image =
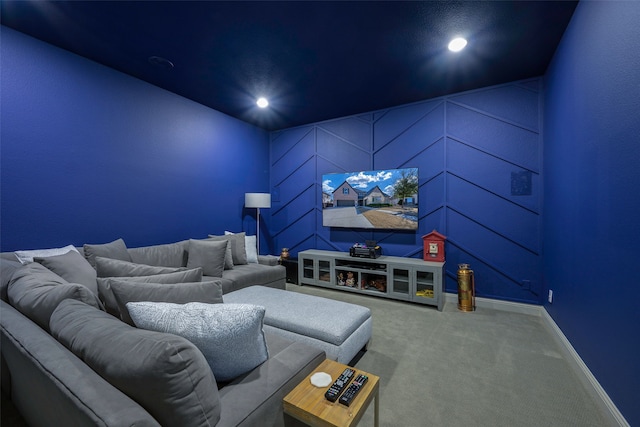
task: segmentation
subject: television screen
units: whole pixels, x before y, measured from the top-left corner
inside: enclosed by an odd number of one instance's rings
[[[322,208],[323,226],[372,229],[393,229],[418,230],[418,168],[404,168],[327,174],[322,176]]]

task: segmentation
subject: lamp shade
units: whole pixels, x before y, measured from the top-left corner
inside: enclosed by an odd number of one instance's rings
[[[245,207],[250,208],[271,208],[271,197],[270,193],[245,193]]]

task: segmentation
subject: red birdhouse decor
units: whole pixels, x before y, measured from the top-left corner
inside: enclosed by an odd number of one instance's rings
[[[422,235],[423,243],[423,259],[426,261],[441,262],[445,262],[445,251],[444,251],[446,236],[442,235],[435,230],[423,236]]]

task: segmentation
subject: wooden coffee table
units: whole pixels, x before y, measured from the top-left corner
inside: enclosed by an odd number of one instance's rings
[[[375,398],[374,411],[374,426],[379,427],[379,377],[355,368],[354,378],[361,373],[368,376],[368,380],[349,406],[345,406],[337,401],[332,403],[325,398],[324,394],[330,386],[318,388],[311,384],[310,377],[317,372],[327,372],[334,381],[349,366],[327,359],[310,374],[284,398],[283,403],[285,413],[311,426],[318,427],[340,427],[355,426],[362,417],[371,400]]]

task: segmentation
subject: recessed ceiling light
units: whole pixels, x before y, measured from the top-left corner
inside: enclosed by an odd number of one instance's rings
[[[257,99],[256,104],[261,108],[266,108],[269,104],[269,103],[267,99],[263,97],[261,97]]]
[[[467,40],[461,37],[460,37],[453,39],[450,43],[449,42],[448,49],[453,52],[458,52],[462,50],[467,44]]]

